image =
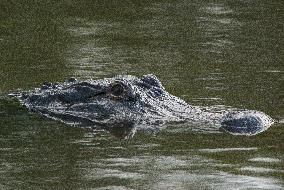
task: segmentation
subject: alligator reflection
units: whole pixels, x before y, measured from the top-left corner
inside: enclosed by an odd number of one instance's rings
[[[101,127],[101,128],[107,131],[112,135],[117,138],[124,139],[128,139],[133,137],[136,132],[136,129],[134,123],[127,121],[123,122],[121,122],[113,124],[111,125],[113,126],[109,126]],[[98,128],[93,128],[94,131],[98,130],[96,129]]]

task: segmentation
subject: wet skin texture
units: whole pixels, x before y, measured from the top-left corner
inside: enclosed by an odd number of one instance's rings
[[[16,95],[22,104],[31,110],[53,119],[59,120],[65,123],[75,125],[101,127],[113,131],[124,133],[128,128],[135,129],[161,128],[166,122],[187,122],[192,124],[196,124],[196,128],[208,125],[212,126],[216,129],[236,135],[255,135],[265,130],[272,125],[274,121],[267,115],[259,111],[243,110],[224,108],[193,106],[188,104],[179,98],[168,93],[161,84],[155,75],[145,75],[140,78],[127,75],[99,80],[78,81],[74,77],[65,82],[56,84],[46,83],[40,88],[26,92],[22,92]]]

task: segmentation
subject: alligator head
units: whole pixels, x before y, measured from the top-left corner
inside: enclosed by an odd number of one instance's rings
[[[168,93],[154,75],[146,75],[139,78],[127,75],[114,77],[101,80],[92,80],[82,81],[72,78],[65,82],[56,84],[46,83],[40,88],[28,92],[24,92],[17,96],[21,103],[31,110],[51,118],[62,121],[68,124],[90,126],[100,126],[105,128],[122,130],[123,126],[127,129],[142,126],[141,128],[154,127],[160,127],[165,123],[171,121],[189,121],[193,123],[216,125],[221,129],[234,134],[256,134],[265,129],[273,123],[273,120],[261,112],[251,111],[242,111],[218,110],[202,107],[189,105],[179,98]]]

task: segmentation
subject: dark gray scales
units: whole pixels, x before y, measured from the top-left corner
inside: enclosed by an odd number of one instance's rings
[[[138,129],[153,127],[158,128],[169,122],[189,122],[196,125],[196,127],[202,127],[202,125],[210,125],[227,132],[238,135],[253,135],[263,131],[275,122],[267,115],[259,111],[222,109],[218,109],[211,107],[192,106],[179,98],[168,93],[155,75],[145,75],[140,78],[128,75],[124,76],[120,76],[98,80],[77,81],[74,77],[65,82],[56,84],[46,83],[40,88],[19,94],[17,96],[21,103],[31,110],[51,118],[70,124],[88,126],[103,126],[106,128],[114,128],[114,126],[122,126],[123,123]]]

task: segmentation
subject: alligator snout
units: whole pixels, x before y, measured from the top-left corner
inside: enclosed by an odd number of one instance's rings
[[[236,135],[254,135],[259,133],[265,130],[271,125],[274,123],[274,120],[265,114],[261,112],[255,111],[243,111],[239,112],[233,112],[226,114],[223,118],[221,122],[221,127],[220,129],[229,133]]]

